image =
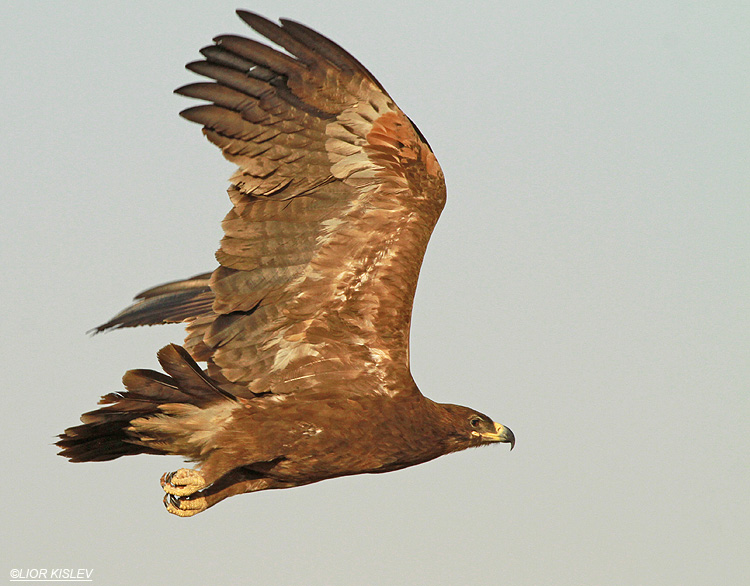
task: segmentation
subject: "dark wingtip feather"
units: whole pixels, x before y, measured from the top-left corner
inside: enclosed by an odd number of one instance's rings
[[[202,106],[195,106],[187,108],[179,112],[179,115],[185,119],[191,122],[202,124],[206,118],[203,110],[205,106],[201,105]]]
[[[281,27],[276,23],[254,12],[240,9],[235,11],[239,18],[254,30],[265,37],[272,39],[274,32],[281,30]]]
[[[105,323],[87,332],[93,334],[115,329],[145,325],[156,325],[168,323],[179,323],[210,313],[213,302],[213,295],[210,290],[209,281],[211,273],[204,273],[184,280],[174,281],[150,288],[139,293],[135,297],[135,302]]]
[[[254,25],[258,23],[261,27],[264,24],[269,24],[275,26],[279,26],[257,13],[250,11],[242,9],[238,9],[235,11],[237,16],[241,19],[247,24],[256,30]]]
[[[185,65],[185,69],[203,76],[203,69],[206,65],[206,61],[199,60],[189,62]]]

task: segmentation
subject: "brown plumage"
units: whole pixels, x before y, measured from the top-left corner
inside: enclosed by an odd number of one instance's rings
[[[185,348],[170,344],[157,355],[166,375],[148,370],[130,370],[122,380],[127,391],[103,396],[103,407],[82,416],[82,425],[65,430],[57,444],[71,461],[100,461],[136,453],[179,454],[197,463],[196,470],[182,469],[161,478],[168,511],[181,516],[191,516],[236,493],[290,487],[345,475],[391,471],[424,462],[447,453],[491,442],[514,442],[513,432],[471,408],[435,403],[421,395],[410,374],[408,345],[412,304],[422,259],[431,233],[446,200],[443,173],[426,140],[366,69],[336,44],[301,24],[282,19],[280,26],[257,15],[238,10],[240,18],[287,53],[239,36],[223,35],[201,51],[205,59],[188,65],[188,69],[213,80],[181,87],[177,93],[209,102],[183,111],[182,116],[203,126],[203,133],[238,167],[228,191],[233,207],[223,222],[224,236],[216,256],[220,266],[212,272],[139,293],[134,304],[97,330],[183,321],[188,323]],[[205,372],[194,361],[206,361]]]

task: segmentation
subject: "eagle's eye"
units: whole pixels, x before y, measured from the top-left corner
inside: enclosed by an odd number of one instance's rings
[[[480,426],[482,421],[481,418],[475,416],[470,419],[470,425],[474,428],[476,428]]]

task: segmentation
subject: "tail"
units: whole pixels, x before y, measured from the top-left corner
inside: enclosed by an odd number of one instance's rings
[[[113,460],[124,455],[147,454],[179,454],[193,460],[202,460],[211,447],[211,436],[240,404],[235,396],[221,389],[206,375],[182,347],[172,344],[159,350],[158,357],[161,366],[169,376],[154,371],[141,369],[128,371],[122,378],[126,391],[105,395],[99,402],[105,406],[81,416],[82,425],[66,429],[56,444],[62,450],[58,453],[74,462]]]
[[[211,290],[209,284],[211,273],[206,273],[183,280],[167,283],[144,291],[135,296],[134,303],[105,323],[93,329],[96,334],[107,330],[144,325],[153,325],[169,323],[179,323],[185,321],[191,321],[203,315],[210,314],[215,295]]]

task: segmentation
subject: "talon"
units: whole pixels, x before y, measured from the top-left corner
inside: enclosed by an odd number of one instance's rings
[[[165,473],[161,478],[160,483],[163,490],[168,493],[178,496],[188,496],[207,486],[207,484],[201,473],[196,470],[183,468],[173,472]]]
[[[179,507],[179,500],[170,493],[165,494],[163,499],[163,503],[166,509],[171,512],[173,508]]]
[[[192,516],[208,508],[207,498],[195,494],[208,485],[202,474],[198,470],[182,468],[176,471],[164,473],[160,480],[161,487],[166,493],[163,499],[163,503],[168,512],[183,517]]]
[[[164,488],[166,484],[171,484],[172,477],[174,476],[174,472],[165,472],[162,476],[160,480],[160,485],[161,483],[162,488]]]
[[[168,512],[177,516],[184,517],[189,517],[197,514],[208,508],[208,504],[205,497],[200,497],[193,499],[183,498],[170,494],[165,494],[163,502]]]

